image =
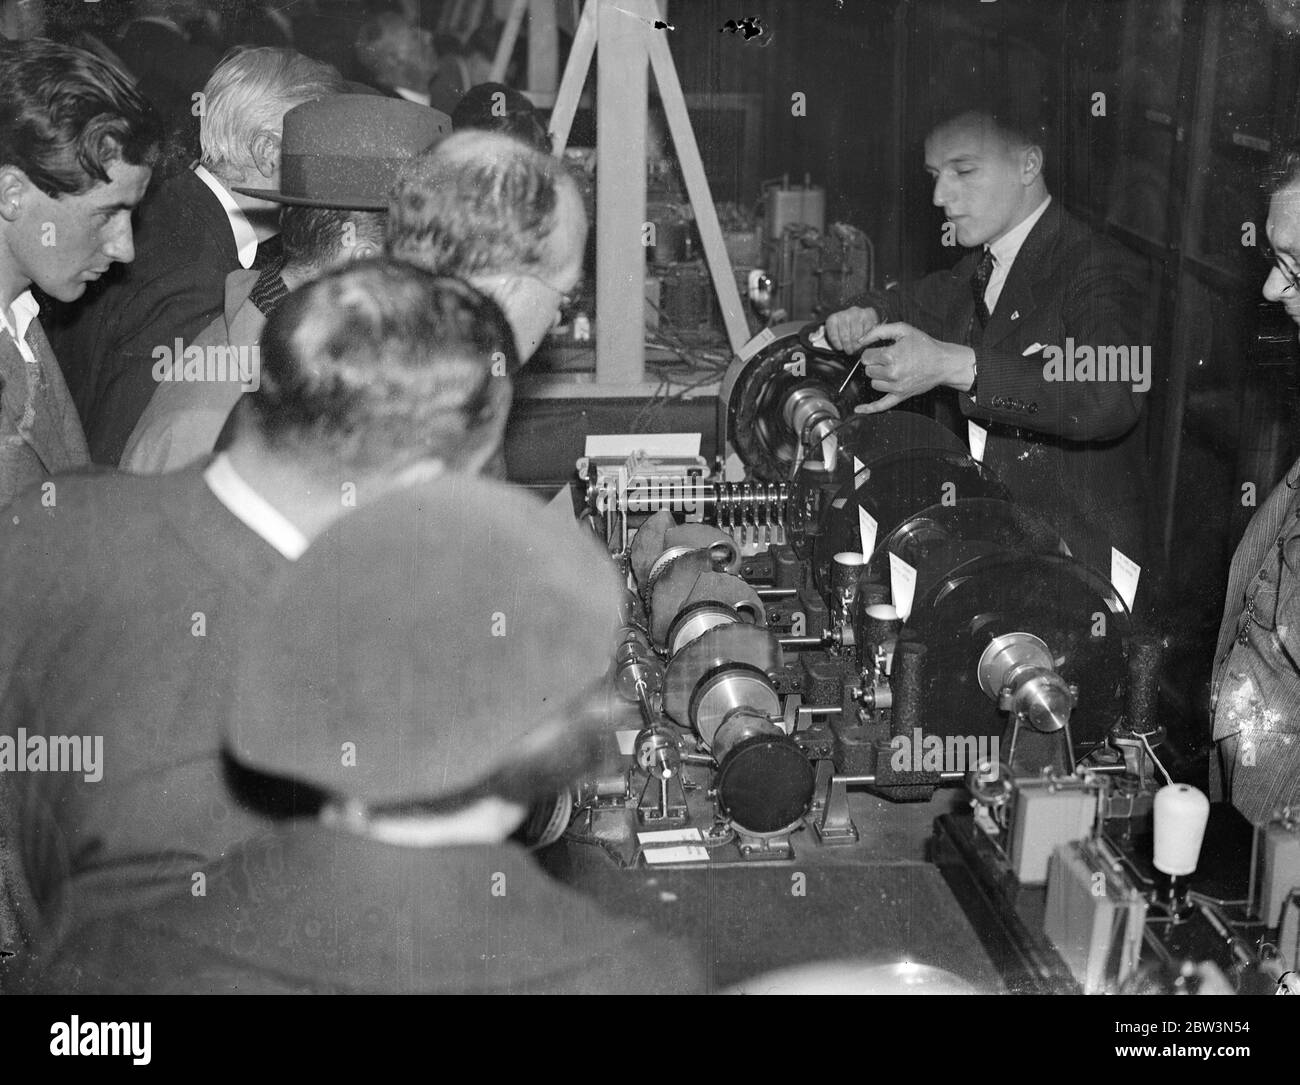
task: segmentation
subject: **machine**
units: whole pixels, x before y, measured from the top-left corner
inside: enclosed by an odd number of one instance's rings
[[[1016,504],[1004,486],[941,425],[902,409],[871,416],[854,410],[874,395],[855,360],[833,352],[814,325],[787,324],[764,330],[735,358],[722,385],[718,414],[726,452],[719,463],[638,453],[583,458],[577,464],[582,516],[628,581],[621,632],[613,649],[612,685],[622,710],[617,767],[562,797],[554,834],[600,844],[621,865],[789,863],[802,850],[854,845],[859,837],[847,795],[862,788],[896,804],[928,801],[939,788],[966,787],[971,813],[946,829],[963,863],[975,864],[1013,910],[1020,899],[1041,899],[1054,871],[1098,862],[1095,854],[1066,856],[1062,849],[1104,839],[1121,848],[1150,836],[1164,734],[1156,710],[1161,642],[1139,626],[1109,577],[1071,557],[1068,542]],[[1113,989],[1133,971],[1100,973],[1086,961],[1072,981],[1054,942],[1058,975],[1089,989]],[[1060,889],[1056,927],[1034,919],[1036,936],[1066,940]],[[1131,908],[1130,958],[1148,929]]]

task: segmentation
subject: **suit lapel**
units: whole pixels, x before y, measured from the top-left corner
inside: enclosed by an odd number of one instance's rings
[[[1054,199],[1027,236],[1012,266],[984,335],[984,345],[993,347],[1013,333],[1030,312],[1034,311],[1036,302],[1033,284],[1045,276],[1042,265],[1050,259],[1061,229],[1061,213],[1057,199]]]

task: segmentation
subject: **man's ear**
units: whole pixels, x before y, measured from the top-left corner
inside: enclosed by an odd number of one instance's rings
[[[27,195],[33,186],[25,172],[15,166],[3,165],[0,169],[0,218],[7,222],[13,222],[18,218]]]
[[[270,178],[276,175],[280,165],[280,157],[281,137],[273,132],[263,130],[252,139],[250,150],[255,167],[263,177]]]
[[[1042,148],[1035,144],[1026,149],[1022,171],[1024,182],[1027,186],[1041,176],[1044,163],[1044,154]]]
[[[382,246],[370,240],[358,240],[349,251],[349,260],[362,260],[382,255]]]

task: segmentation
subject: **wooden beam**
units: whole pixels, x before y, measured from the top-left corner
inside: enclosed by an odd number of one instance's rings
[[[597,6],[597,125],[596,148],[597,206],[596,221],[596,374],[598,383],[639,384],[644,377],[644,285],[647,254],[642,239],[646,210],[646,138],[648,122],[648,42],[656,12],[643,0],[588,0],[588,10]]]
[[[595,52],[597,40],[597,0],[588,0],[581,15],[564,73],[552,109],[549,127],[554,154],[558,157],[563,156],[571,129]]]
[[[497,49],[489,75],[489,82],[503,82],[518,36],[523,18],[528,9],[529,0],[513,0],[513,4],[499,40]]]
[[[738,354],[750,336],[733,271],[676,70],[664,31],[648,29],[646,33],[649,55],[690,203],[693,209],[706,259],[718,299],[732,352]],[[646,12],[654,11],[646,0],[640,0]],[[642,206],[644,210],[644,185],[642,185]],[[602,175],[598,164],[598,183]],[[644,162],[644,146],[640,160]]]
[[[558,51],[557,0],[528,0],[529,23],[528,28],[528,87],[530,91],[555,93],[559,78]]]

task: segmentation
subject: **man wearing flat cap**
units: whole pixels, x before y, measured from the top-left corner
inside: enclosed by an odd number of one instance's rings
[[[97,872],[76,899],[75,919],[50,951],[40,990],[68,993],[689,993],[703,990],[701,967],[685,948],[604,915],[593,902],[554,882],[508,836],[520,825],[529,802],[569,785],[589,762],[592,734],[622,591],[606,554],[545,517],[541,503],[498,484],[449,475],[379,503],[324,533],[284,580],[243,639],[237,697],[225,737],[242,789],[287,803],[275,829],[203,868],[205,892],[195,896],[190,878],[143,908],[121,891],[130,869]]]
[[[136,474],[155,474],[182,468],[210,454],[241,394],[257,386],[256,343],[266,319],[288,292],[332,266],[376,255],[382,250],[388,192],[400,166],[450,132],[447,115],[404,101],[372,95],[337,95],[298,105],[284,115],[280,186],[275,189],[235,188],[241,194],[283,205],[279,230],[284,257],[261,270],[240,268],[227,275],[224,311],[187,346],[197,350],[187,359],[167,350],[153,365],[157,388],[126,445],[119,467]],[[225,357],[224,370],[207,360]]]
[[[508,382],[493,371],[514,363],[513,332],[496,304],[466,285],[391,260],[350,261],[292,292],[269,318],[260,338],[260,387],[241,399],[230,448],[183,471],[141,478],[116,472],[58,479],[56,501],[43,500],[39,487],[20,495],[0,520],[0,676],[0,735],[75,745],[82,761],[60,771],[0,772],[0,800],[19,813],[0,832],[16,833],[17,870],[2,872],[18,908],[19,941],[38,943],[70,877],[120,861],[134,861],[137,878],[148,881],[161,854],[198,870],[262,826],[262,818],[227,795],[219,761],[220,719],[231,703],[242,616],[261,604],[274,582],[331,523],[393,492],[446,472],[477,473],[494,452],[509,399]]]

